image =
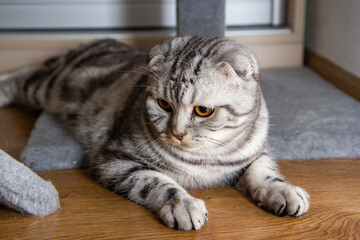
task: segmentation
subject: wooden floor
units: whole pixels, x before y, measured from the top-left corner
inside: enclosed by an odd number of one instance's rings
[[[52,238],[75,239],[79,238],[94,239],[222,239],[360,239],[360,159],[324,159],[320,160],[286,161],[279,161],[281,171],[291,183],[298,185],[306,189],[311,196],[311,206],[308,213],[298,218],[284,217],[276,217],[259,208],[247,197],[229,187],[206,190],[191,191],[192,195],[205,201],[209,212],[209,221],[200,231],[180,231],[169,229],[159,222],[156,216],[144,209],[103,188],[92,181],[85,170],[66,170],[42,172],[38,174],[53,183],[59,192],[62,208],[51,215],[41,218],[25,216],[0,207],[0,239],[45,239]],[[33,124],[39,113],[14,106],[0,109],[0,147],[17,159],[25,144]]]

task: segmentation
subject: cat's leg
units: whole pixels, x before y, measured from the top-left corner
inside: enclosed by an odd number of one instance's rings
[[[293,217],[297,217],[307,212],[309,208],[310,197],[306,191],[299,187],[294,186],[286,182],[277,172],[275,162],[270,159],[266,154],[264,154],[252,163],[239,178],[239,180],[236,187],[240,190],[251,195],[252,198],[257,202],[260,207],[264,208],[278,216],[289,215]]]
[[[200,229],[207,220],[207,210],[203,201],[192,197],[179,185],[171,178],[144,163],[126,160],[114,160],[99,164],[92,170],[97,181],[106,187],[132,201],[145,207],[151,211],[157,214],[166,226],[182,230]]]

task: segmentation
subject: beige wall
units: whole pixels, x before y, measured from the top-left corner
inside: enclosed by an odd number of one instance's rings
[[[306,39],[305,43],[307,48],[312,51],[337,65],[342,68],[360,77],[360,0],[308,0],[306,35]]]

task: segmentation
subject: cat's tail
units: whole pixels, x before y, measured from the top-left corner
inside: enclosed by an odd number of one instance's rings
[[[0,73],[0,107],[5,106],[13,102],[18,102],[23,104],[27,104],[24,100],[24,93],[20,90],[26,80],[37,71],[41,67],[37,66],[28,66],[11,71]]]

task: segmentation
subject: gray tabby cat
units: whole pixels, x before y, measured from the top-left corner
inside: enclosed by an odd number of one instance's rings
[[[102,185],[157,214],[167,227],[188,230],[201,228],[208,219],[208,213],[203,201],[190,196],[185,189],[207,188],[222,185],[231,185],[242,192],[247,193],[262,207],[279,216],[286,215],[297,217],[309,210],[309,195],[302,189],[286,183],[276,170],[276,165],[266,153],[268,126],[268,113],[259,85],[260,74],[257,59],[251,50],[229,39],[213,37],[176,37],[155,46],[147,53],[111,40],[101,40],[82,46],[59,57],[48,60],[43,66],[30,67],[0,76],[0,107],[17,100],[56,114],[66,123],[83,147],[85,155],[89,160],[94,177]]]

